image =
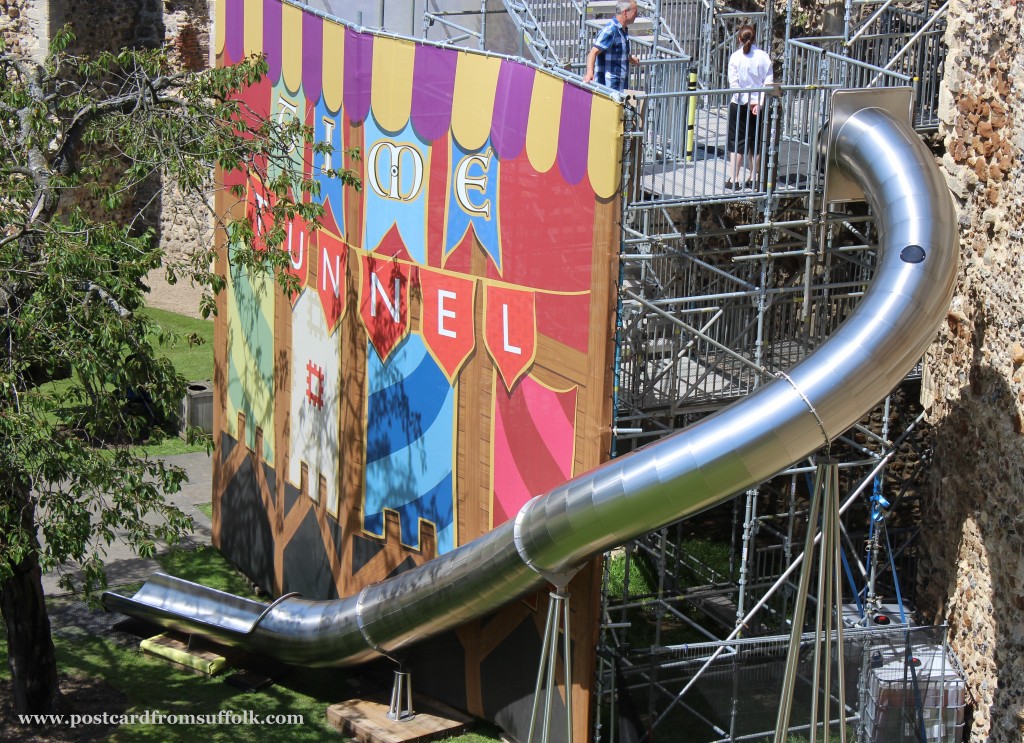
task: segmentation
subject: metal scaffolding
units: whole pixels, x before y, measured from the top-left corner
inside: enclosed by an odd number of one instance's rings
[[[791,2],[784,19],[774,17],[771,4],[762,12],[737,11],[708,0],[641,0],[642,18],[630,31],[639,60],[626,94],[615,386],[614,457],[655,440],[716,411],[785,372],[821,344],[855,307],[874,271],[875,223],[863,202],[826,201],[819,139],[830,115],[831,92],[840,89],[912,88],[914,125],[923,135],[936,130],[946,5],[934,7],[931,0],[847,2],[823,22],[833,35],[807,35]],[[652,533],[605,556],[594,741],[678,740],[678,725],[686,725],[687,740],[754,740],[772,734],[804,540],[818,525],[809,523],[811,476],[823,456],[837,463],[840,519],[837,540],[843,555],[846,636],[836,640],[846,661],[847,703],[824,716],[847,724],[855,740],[899,740],[887,726],[899,716],[910,740],[945,740],[963,724],[962,696],[958,714],[918,699],[898,713],[882,700],[880,668],[896,665],[913,676],[910,657],[940,655],[942,685],[960,678],[940,628],[919,629],[905,613],[918,535],[913,515],[915,489],[930,452],[912,376],[873,412],[825,451],[713,511]],[[582,73],[591,38],[614,10],[611,0],[504,0],[500,22],[514,25],[521,56],[564,73]],[[764,89],[768,115],[759,117],[757,170],[736,189],[727,185],[728,59],[742,23],[754,24],[762,47],[774,51],[777,83]],[[488,3],[480,2],[479,33],[442,15],[431,0],[428,18],[482,44]],[[798,670],[794,710],[812,696],[810,680]],[[791,732],[801,732],[800,712],[794,711]],[[762,686],[772,691],[762,700],[750,690]],[[760,729],[758,703],[770,711]]]
[[[829,117],[830,91],[839,88],[913,88],[915,126],[923,133],[935,127],[943,9],[893,7],[891,3],[872,12],[849,3],[841,37],[789,38],[783,46],[781,84],[765,89],[770,113],[763,124],[760,170],[740,193],[727,188],[726,137],[729,91],[724,83],[724,66],[738,22],[771,23],[771,18],[723,12],[709,24],[708,49],[690,51],[698,85],[670,92],[643,66],[640,84],[646,86],[627,134],[618,337],[616,455],[667,434],[753,391],[812,352],[851,312],[872,275],[875,237],[872,217],[861,204],[825,202],[817,139]],[[757,740],[756,728],[738,723],[759,718],[743,678],[759,667],[778,681],[778,637],[787,632],[798,590],[793,575],[808,526],[810,462],[791,469],[705,519],[662,529],[607,557],[598,681],[600,708],[594,740],[625,741],[624,725],[650,740],[671,740],[682,723],[693,740]],[[852,628],[883,611],[890,601],[903,606],[916,543],[914,524],[895,529],[891,508],[913,489],[928,442],[919,435],[912,380],[827,452],[839,462],[844,517],[839,538],[845,554]],[[875,728],[859,704],[851,704],[830,718],[846,720],[858,740],[872,740]],[[850,688],[866,688],[868,670],[858,661]],[[680,144],[664,133],[685,131],[691,121],[694,137]],[[726,666],[737,688],[723,690],[717,686]],[[686,647],[693,661],[681,665],[672,647]],[[774,693],[761,706],[774,713],[778,697]],[[712,704],[715,688],[729,704]],[[857,26],[854,8],[866,16]],[[767,717],[761,732],[774,730]]]

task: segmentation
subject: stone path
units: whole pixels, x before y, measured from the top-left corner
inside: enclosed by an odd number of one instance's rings
[[[195,527],[193,534],[185,538],[180,546],[188,548],[211,543],[212,535],[211,519],[197,507],[210,503],[212,490],[212,457],[205,452],[199,452],[165,457],[164,462],[184,468],[188,475],[188,482],[184,484],[180,492],[167,499],[194,519]],[[120,541],[109,546],[106,562],[108,585],[112,587],[145,580],[154,572],[160,569],[159,563],[154,559],[139,558]],[[58,586],[59,575],[54,572],[43,576],[43,588],[48,597],[67,595],[66,591]],[[75,566],[69,566],[73,573]]]

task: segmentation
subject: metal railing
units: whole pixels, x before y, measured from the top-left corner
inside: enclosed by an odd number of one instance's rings
[[[841,37],[825,37],[815,39],[791,40],[787,48],[786,68],[787,72],[787,83],[797,85],[833,86],[843,88],[875,88],[911,86],[914,80],[912,76],[835,52],[844,48]]]
[[[728,71],[729,58],[737,48],[737,34],[740,27],[745,24],[753,25],[757,34],[758,45],[765,50],[769,48],[768,40],[770,32],[767,21],[767,14],[763,12],[747,12],[714,10],[706,22],[707,37],[703,39],[701,55],[701,70],[699,87],[707,90],[725,88],[729,88]]]
[[[785,83],[792,85],[836,86],[850,88],[874,88],[906,85],[914,88],[914,125],[919,130],[933,130],[938,124],[938,88],[946,54],[944,41],[946,4],[932,13],[917,13],[902,9],[887,8],[875,14],[849,38],[835,36],[792,39],[786,45],[784,68]]]
[[[651,148],[646,157],[677,162],[685,160],[688,154],[692,155],[693,135],[688,116],[692,98],[676,95],[677,91],[686,90],[691,69],[690,60],[685,58],[675,58],[663,59],[649,58],[641,61],[640,67],[642,71],[639,77],[646,93],[642,111],[644,137],[643,146]]]
[[[528,53],[538,64],[563,68],[582,74],[585,68],[585,61],[594,37],[614,13],[613,4],[588,0],[504,0],[504,5],[523,38],[523,54]],[[680,17],[677,9],[688,4],[701,4],[706,0],[651,0],[639,3],[642,14],[632,29],[631,41],[633,54],[641,59],[672,58],[687,56],[682,45],[673,32],[669,20],[663,13],[663,7]],[[639,88],[643,86],[637,83],[630,87]]]
[[[585,32],[586,0],[505,0],[505,7],[525,38],[526,45],[534,59],[540,64],[579,69],[585,54],[583,43]]]
[[[672,30],[674,37],[681,51],[693,59],[698,59],[714,13],[714,4],[709,0],[658,0],[656,12],[662,20],[664,25]]]
[[[824,121],[825,88],[773,86],[746,90],[752,94],[762,94],[765,102],[760,116],[746,120],[754,130],[752,142],[737,141],[738,147],[729,147],[729,105],[734,89],[657,91],[647,94],[642,103],[641,125],[632,135],[629,145],[631,171],[627,185],[630,208],[634,209],[750,198],[773,191],[806,191],[815,178],[817,164],[812,151]],[[729,152],[734,148],[743,165],[737,189],[726,185],[733,178]]]
[[[479,49],[485,49],[486,22],[488,15],[485,0],[482,0],[480,10],[448,9],[441,8],[438,0],[425,0],[423,19],[423,37],[428,38],[430,28],[436,25],[441,29],[445,42],[454,45],[475,46]],[[472,27],[467,24],[466,18],[479,18],[478,23],[474,23]],[[381,17],[383,20],[383,1],[381,7]]]
[[[621,410],[668,410],[673,415],[695,404],[726,400],[745,395],[776,373],[786,370],[810,353],[852,310],[866,281],[859,276],[848,276],[845,282],[835,275],[830,285],[812,288],[813,311],[805,318],[805,286],[763,288],[755,285],[747,289],[708,294],[695,287],[689,296],[667,299],[645,298],[626,289],[623,303],[627,316],[623,324],[619,393]],[[770,309],[760,310],[757,299],[766,295],[771,301]],[[679,260],[673,267],[696,265],[696,261]]]

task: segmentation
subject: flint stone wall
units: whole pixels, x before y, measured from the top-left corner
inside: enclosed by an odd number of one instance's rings
[[[951,642],[966,669],[973,713],[970,741],[1024,741],[1024,443],[1024,171],[1024,58],[1022,54],[1024,4],[1013,0],[954,1],[950,7],[946,40],[949,48],[941,101],[942,166],[958,210],[962,264],[957,288],[946,322],[926,358],[922,399],[935,430],[930,495],[923,502],[924,545],[919,602],[934,621],[949,621]]]
[[[72,51],[91,52],[137,46],[151,48],[167,44],[180,63],[191,69],[202,69],[210,64],[211,19],[214,0],[0,0],[0,33],[10,51],[41,60],[53,34],[66,23],[71,23],[77,39]],[[155,227],[169,263],[183,261],[196,250],[204,248],[213,240],[213,225],[210,208],[202,199],[188,198],[171,188],[160,190],[160,182],[154,181],[149,189],[142,189],[126,210],[126,215],[144,206],[151,226]],[[196,315],[201,290],[184,282],[169,287],[162,269],[150,275],[146,282],[153,288],[150,305]]]

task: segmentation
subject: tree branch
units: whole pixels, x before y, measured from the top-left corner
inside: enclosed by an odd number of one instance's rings
[[[116,299],[100,286],[93,282],[86,282],[81,287],[87,294],[86,301],[97,296],[101,299],[116,312],[120,317],[124,318],[131,315],[131,311],[121,305]]]

